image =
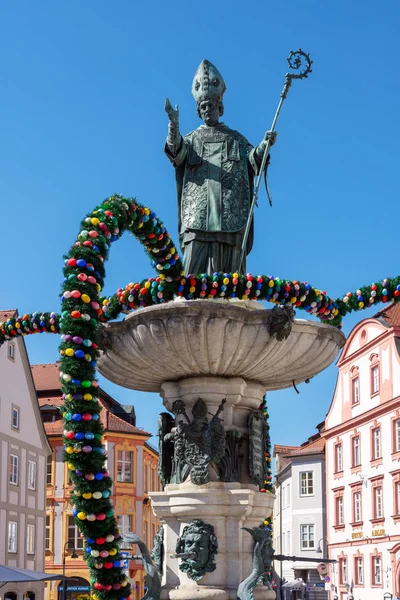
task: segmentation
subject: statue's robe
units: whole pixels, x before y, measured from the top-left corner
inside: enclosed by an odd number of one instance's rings
[[[260,161],[256,155],[255,148],[238,132],[229,128],[223,122],[214,127],[201,126],[196,130],[184,136],[179,150],[174,156],[166,144],[165,151],[175,168],[176,172],[178,204],[179,239],[184,258],[184,274],[213,273],[217,271],[233,272],[239,269],[239,259],[252,198],[254,177],[258,172]],[[253,240],[253,223],[252,221],[246,248],[246,255],[251,251]],[[245,259],[239,272],[245,272]]]

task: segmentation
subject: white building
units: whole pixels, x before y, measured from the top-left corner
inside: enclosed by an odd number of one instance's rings
[[[318,433],[300,447],[274,445],[274,455],[276,462],[276,477],[275,481],[276,495],[273,528],[275,553],[289,555],[305,559],[300,561],[275,561],[274,568],[278,585],[277,596],[279,600],[311,599],[327,600],[328,594],[317,570],[318,562],[312,562],[306,559],[326,558],[326,536],[325,466],[324,441]]]
[[[23,337],[2,344],[0,351],[0,528],[0,564],[31,570],[44,571],[45,545],[46,488],[46,465],[47,457],[51,452],[43,427],[29,362]],[[44,583],[10,583],[3,586],[0,593],[4,600],[43,600]],[[16,311],[0,311],[0,323],[15,315]]]
[[[338,560],[334,583],[336,587],[331,596],[340,600],[380,600],[400,597],[400,304],[387,307],[372,318],[361,321],[351,332],[338,362],[339,370],[335,393],[325,423],[325,429],[322,434],[326,441],[328,536],[330,556]]]

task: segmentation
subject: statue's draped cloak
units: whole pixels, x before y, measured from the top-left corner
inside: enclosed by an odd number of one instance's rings
[[[233,271],[239,266],[231,263],[235,262],[240,250],[249,213],[253,190],[254,176],[258,174],[258,166],[253,146],[238,132],[221,123],[214,127],[201,126],[196,130],[184,136],[181,147],[176,156],[172,156],[166,145],[165,152],[175,167],[177,186],[179,239],[181,248],[185,258],[188,253],[188,245],[192,242],[201,242],[203,246],[197,245],[197,254],[206,244],[215,243],[222,245],[216,252],[229,254],[229,256],[218,256],[217,263],[226,264],[225,270]],[[253,242],[253,221],[252,221],[245,254],[250,252]],[[195,270],[198,257],[191,255],[188,268],[193,267],[189,272],[200,272]]]

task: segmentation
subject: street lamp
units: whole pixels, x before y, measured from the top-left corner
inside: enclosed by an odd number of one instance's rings
[[[324,537],[322,537],[318,542],[317,544],[316,553],[320,554],[324,553],[323,552],[322,548],[321,543],[324,539]]]
[[[62,600],[66,600],[67,582],[65,578],[65,572],[66,564],[65,566],[66,558],[66,551],[68,547],[72,544],[72,550],[71,559],[75,559],[79,558],[79,556],[76,552],[75,545],[74,547],[74,542],[70,541],[67,541],[64,545],[62,560],[63,576],[63,591]]]

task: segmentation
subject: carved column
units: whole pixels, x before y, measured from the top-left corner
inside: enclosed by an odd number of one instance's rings
[[[151,492],[153,511],[164,524],[164,563],[161,599],[184,600],[220,598],[224,600],[236,600],[239,583],[251,574],[254,539],[241,527],[258,527],[272,512],[274,496],[266,493],[260,494],[258,486],[251,481],[249,471],[249,435],[248,424],[250,414],[260,406],[265,390],[261,384],[239,378],[226,378],[213,376],[182,379],[176,382],[163,383],[161,393],[165,407],[170,411],[175,400],[180,400],[184,403],[188,416],[192,419],[192,408],[200,396],[207,405],[210,420],[217,411],[222,399],[226,398],[224,409],[220,416],[223,420],[225,432],[238,432],[244,437],[241,445],[242,463],[240,482],[219,482],[216,471],[210,467],[210,481],[202,486],[195,485],[188,480],[180,484],[168,484],[163,492]],[[170,556],[175,554],[177,541],[185,527],[195,519],[199,519],[213,526],[218,544],[218,552],[215,556],[216,570],[207,573],[197,582],[180,569],[181,560]],[[276,594],[260,584],[254,591],[254,598],[274,599]]]

